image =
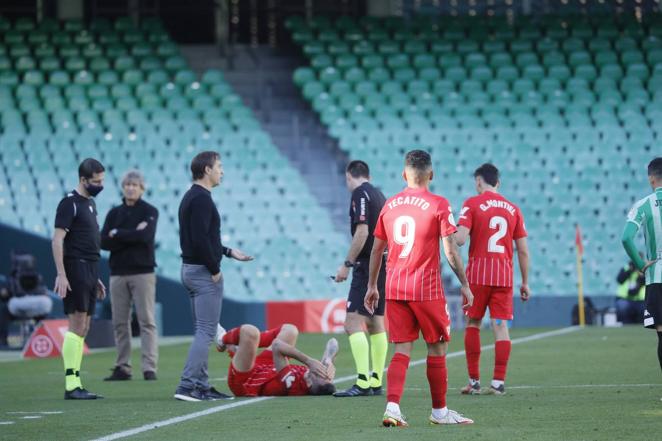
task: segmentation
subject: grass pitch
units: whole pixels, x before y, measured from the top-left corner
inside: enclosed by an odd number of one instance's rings
[[[82,378],[86,388],[107,396],[104,400],[85,402],[64,401],[61,359],[35,360],[0,363],[0,439],[41,440],[71,440],[98,439],[139,427],[144,430],[127,438],[158,440],[328,440],[386,440],[395,439],[430,440],[630,440],[649,439],[662,428],[662,378],[655,352],[656,334],[638,327],[592,328],[514,345],[509,367],[506,396],[460,396],[459,389],[467,381],[464,355],[448,358],[449,382],[448,406],[477,421],[473,426],[453,427],[430,426],[427,422],[430,406],[424,363],[410,367],[401,407],[411,426],[406,429],[386,429],[380,426],[386,397],[347,398],[319,397],[275,398],[228,407],[245,401],[194,403],[177,402],[172,398],[188,349],[188,344],[161,347],[158,380],[154,382],[143,381],[139,368],[139,352],[134,350],[134,379],[126,382],[102,382],[114,363],[114,352],[97,353],[84,357]],[[210,374],[218,390],[227,391],[225,380],[229,358],[214,351],[210,354]],[[346,336],[339,336],[341,352],[337,360],[339,377],[354,374]],[[300,348],[311,354],[321,354],[327,336],[310,334],[300,336]],[[484,384],[488,384],[492,374],[493,354],[492,349],[483,351],[481,369]],[[462,332],[454,332],[450,352],[462,351]],[[545,331],[538,329],[514,329],[511,337],[519,338]],[[424,343],[419,340],[411,361],[425,358]],[[156,428],[157,423],[182,416],[184,421]],[[482,331],[482,345],[493,343],[490,331]],[[351,380],[338,384],[339,389],[351,385]]]

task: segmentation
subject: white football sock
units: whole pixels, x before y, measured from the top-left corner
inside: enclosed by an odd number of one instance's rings
[[[491,386],[494,388],[498,388],[502,385],[504,385],[504,381],[498,380],[492,380],[491,382]]]
[[[386,410],[392,413],[400,415],[399,414],[401,413],[400,409],[399,404],[392,402],[388,402],[386,408]]]
[[[445,417],[448,413],[448,408],[446,407],[439,409],[432,408],[432,416],[436,419],[441,419]]]

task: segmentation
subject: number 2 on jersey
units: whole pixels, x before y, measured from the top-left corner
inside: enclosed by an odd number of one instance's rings
[[[504,253],[506,248],[502,245],[498,244],[498,241],[503,238],[506,234],[508,226],[507,220],[500,216],[495,216],[490,219],[489,226],[490,229],[495,229],[497,230],[490,238],[488,242],[488,251],[495,253]]]
[[[409,255],[413,248],[415,237],[415,220],[409,216],[399,216],[395,221],[393,225],[393,238],[396,243],[404,247],[399,256],[401,258],[405,258]]]

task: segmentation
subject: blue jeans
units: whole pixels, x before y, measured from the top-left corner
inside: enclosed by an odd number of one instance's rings
[[[216,283],[212,281],[212,276],[206,267],[202,265],[182,264],[181,277],[183,284],[189,292],[194,329],[194,338],[189,350],[188,357],[181,378],[179,388],[192,389],[196,388],[206,390],[210,388],[208,380],[208,361],[209,347],[214,338],[220,318],[223,289],[223,277]]]

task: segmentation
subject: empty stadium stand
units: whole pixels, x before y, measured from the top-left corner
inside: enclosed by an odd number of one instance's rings
[[[365,159],[372,165],[374,181],[390,195],[400,190],[403,153],[416,146],[431,150],[437,175],[432,189],[447,196],[458,211],[463,200],[475,192],[471,172],[483,162],[492,161],[502,170],[502,192],[521,206],[527,220],[532,254],[532,288],[538,293],[567,295],[576,292],[574,241],[575,224],[579,224],[584,234],[586,291],[590,294],[613,294],[616,274],[625,260],[619,240],[627,210],[635,200],[648,192],[646,165],[660,150],[662,135],[662,23],[658,13],[637,20],[634,16],[575,16],[507,17],[469,16],[362,18],[290,17],[286,25],[310,63],[296,70],[292,79],[340,145],[351,157]]]
[[[180,263],[176,216],[180,197],[190,184],[188,165],[195,152],[208,149],[220,151],[226,169],[222,189],[212,192],[223,217],[223,240],[230,246],[238,246],[257,257],[250,265],[223,264],[227,296],[252,302],[269,299],[324,298],[345,295],[344,287],[337,287],[327,277],[343,259],[348,241],[345,236],[335,232],[328,213],[319,205],[296,170],[278,150],[219,70],[208,70],[200,76],[191,70],[159,20],[147,19],[138,26],[128,19],[94,21],[88,26],[81,21],[64,21],[19,19],[14,22],[0,18],[0,221],[46,236],[51,234],[54,212],[59,199],[77,184],[76,173],[78,162],[88,156],[99,158],[107,167],[106,189],[97,199],[101,224],[109,208],[120,200],[120,178],[127,169],[135,167],[144,172],[148,188],[145,198],[159,207],[161,213],[157,235],[158,273],[178,280]]]

